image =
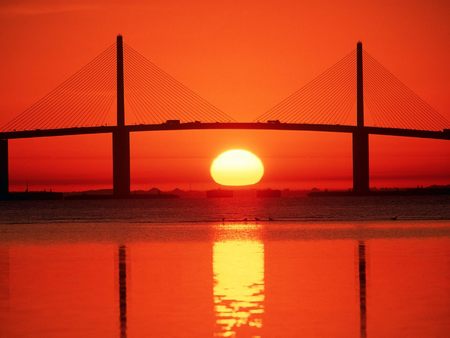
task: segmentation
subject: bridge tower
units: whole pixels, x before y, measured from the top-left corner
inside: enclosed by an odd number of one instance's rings
[[[9,174],[8,153],[8,140],[6,139],[0,139],[0,196],[9,194]]]
[[[112,135],[113,159],[113,192],[115,197],[124,197],[129,195],[130,191],[130,134],[125,125],[124,85],[124,71],[123,48],[123,39],[121,35],[118,35],[116,44],[117,52],[117,126]]]
[[[353,192],[363,194],[369,192],[369,137],[367,132],[364,127],[364,108],[363,85],[363,54],[362,43],[358,41],[357,46],[357,91],[357,126],[356,130],[352,135],[353,167]]]

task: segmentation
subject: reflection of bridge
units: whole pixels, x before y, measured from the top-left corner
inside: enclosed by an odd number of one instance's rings
[[[118,35],[116,44],[110,47],[57,88],[14,119],[0,130],[0,194],[7,194],[9,190],[8,165],[8,139],[111,133],[113,141],[113,187],[115,196],[127,196],[130,192],[130,132],[148,131],[218,129],[285,130],[335,132],[352,134],[353,144],[353,190],[358,193],[369,192],[369,134],[399,136],[450,140],[449,122],[426,103],[362,49],[362,44],[358,43],[356,53],[352,52],[315,79],[251,123],[234,122],[231,118],[171,77],[122,41],[122,37]],[[134,124],[125,119],[125,107],[135,117]],[[117,103],[116,118],[111,119],[111,107],[114,101]],[[356,104],[356,114],[351,113]]]
[[[222,256],[229,256],[225,262],[220,261],[225,257],[213,257],[212,263],[214,272],[215,284],[214,289],[216,317],[218,317],[217,336],[225,336],[223,332],[234,334],[240,325],[247,327],[252,327],[255,333],[261,333],[263,325],[264,303],[265,292],[264,287],[264,244],[256,240],[247,241],[241,240],[214,242],[215,246],[220,245],[222,250],[214,251],[215,256],[220,251]],[[359,315],[359,326],[360,338],[367,338],[367,321],[366,244],[364,240],[358,240],[358,246],[357,263],[358,267]],[[127,260],[127,247],[119,244],[118,251],[118,273],[119,299],[120,338],[127,338],[128,321],[127,314]],[[224,271],[220,271],[220,263],[228,265],[230,256],[235,259],[239,257],[233,264],[239,266],[237,270],[226,267]],[[225,284],[224,289],[219,288],[221,283]],[[223,294],[224,290],[231,294]],[[242,271],[247,271],[243,276]],[[233,295],[233,291],[238,293]],[[249,274],[248,271],[254,272]]]

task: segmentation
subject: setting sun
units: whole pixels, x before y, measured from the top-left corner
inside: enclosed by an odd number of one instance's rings
[[[216,183],[227,186],[242,186],[255,184],[260,181],[264,173],[264,167],[262,161],[254,154],[246,150],[238,149],[234,149],[223,152],[215,158],[211,165],[210,171],[212,177]]]

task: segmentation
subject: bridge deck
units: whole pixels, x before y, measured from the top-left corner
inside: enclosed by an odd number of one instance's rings
[[[241,122],[212,123],[191,122],[187,123],[172,123],[129,125],[124,127],[131,132],[154,131],[198,130],[217,130],[221,129],[226,130],[234,129],[257,130],[280,130],[303,131],[333,132],[340,133],[352,133],[357,130],[357,126],[344,125],[308,124],[279,123]],[[83,127],[56,129],[32,130],[4,132],[0,132],[0,139],[16,139],[44,137],[94,134],[111,133],[118,127],[114,126],[101,126],[99,127]],[[379,135],[424,138],[450,140],[450,130],[438,131],[417,130],[394,128],[370,127],[363,127],[363,130],[370,134]]]

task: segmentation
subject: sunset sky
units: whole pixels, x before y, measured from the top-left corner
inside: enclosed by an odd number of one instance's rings
[[[0,3],[0,34],[3,47],[0,66],[0,126],[6,123],[46,94],[113,43],[117,34],[122,34],[126,42],[185,85],[238,121],[251,121],[312,79],[354,49],[358,40],[363,41],[366,50],[445,117],[450,121],[450,98],[448,91],[450,48],[450,4],[446,1],[380,1],[368,3],[361,1],[207,1],[203,0],[161,1],[132,0],[128,1],[47,0],[37,1],[5,0]],[[260,156],[265,166],[265,175],[258,187],[309,189],[313,187],[326,188],[351,188],[351,135],[345,134],[268,131],[235,131],[195,131],[138,133],[131,136],[131,171],[132,189],[158,187],[164,188],[205,189],[217,186],[209,175],[210,162],[220,153],[231,148],[245,148]],[[28,182],[30,189],[77,190],[92,188],[110,188],[112,183],[111,135],[90,135],[9,141],[11,190],[23,190]],[[450,149],[448,141],[370,136],[371,186],[411,186],[450,183]]]

